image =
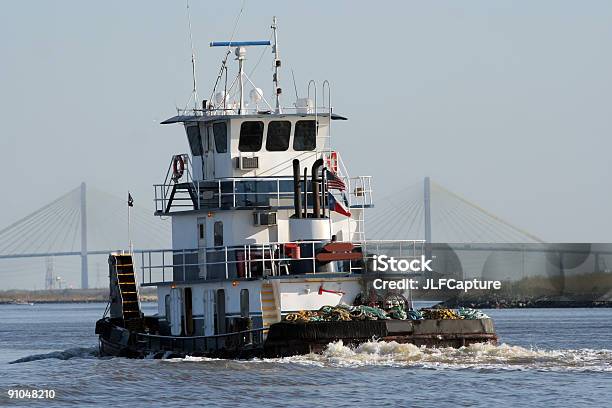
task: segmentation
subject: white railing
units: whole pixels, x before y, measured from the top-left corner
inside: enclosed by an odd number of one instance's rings
[[[174,185],[190,183],[195,191],[196,185],[194,181],[192,170],[192,164],[190,156],[184,153],[173,155],[171,160],[163,183],[154,185],[154,201],[156,204],[156,211],[165,212],[168,201]],[[182,174],[178,175],[174,173],[174,162],[177,157],[181,157],[183,161],[184,166]],[[193,207],[193,204],[189,198],[190,204],[183,204],[181,203],[187,200],[183,197],[177,197],[173,199],[177,201],[176,207]],[[162,208],[158,208],[158,204],[162,204]]]
[[[199,208],[209,209],[222,208],[226,209],[250,207],[293,207],[293,178],[288,176],[275,178],[248,177],[236,178],[225,178],[208,181],[189,181],[193,186]],[[368,207],[373,205],[371,176],[359,176],[344,179],[348,192],[347,197],[350,207]],[[169,193],[173,187],[173,182],[168,184],[164,181],[164,184],[154,184],[155,194],[154,200],[156,211],[165,212],[168,207],[169,199]],[[169,208],[182,209],[189,207],[194,210],[194,204],[189,197],[179,197],[175,196]],[[312,204],[312,191],[307,190],[308,202]]]
[[[226,280],[249,279],[273,276],[331,273],[347,274],[367,271],[369,263],[374,255],[386,255],[401,259],[417,259],[424,253],[424,240],[399,240],[397,241],[367,241],[367,251],[362,259],[356,261],[340,260],[323,263],[317,261],[316,256],[329,241],[311,241],[253,244],[246,245],[174,250],[166,249],[143,251],[141,257],[142,284],[152,284],[166,282],[179,282],[201,280]],[[354,252],[365,252],[366,242],[354,244]],[[299,255],[295,255],[295,245],[299,246]]]

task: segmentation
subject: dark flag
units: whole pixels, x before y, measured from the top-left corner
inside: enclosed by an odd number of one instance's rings
[[[128,207],[133,207],[133,199],[130,193],[128,191],[128,202],[127,200]]]

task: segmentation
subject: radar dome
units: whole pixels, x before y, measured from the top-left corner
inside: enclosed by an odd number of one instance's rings
[[[252,103],[256,104],[262,100],[263,96],[263,90],[259,88],[255,88],[250,91],[250,98],[252,102]]]

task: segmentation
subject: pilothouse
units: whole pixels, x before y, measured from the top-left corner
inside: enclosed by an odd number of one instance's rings
[[[307,95],[284,107],[280,82],[281,63],[277,41],[277,19],[272,20],[273,41],[244,41],[210,42],[211,48],[226,50],[211,97],[161,123],[183,124],[190,151],[172,154],[163,182],[154,186],[155,215],[172,219],[172,248],[149,251],[136,256],[130,252],[110,254],[110,312],[96,324],[102,354],[132,356],[186,354],[233,357],[278,356],[320,351],[331,341],[342,339],[352,345],[375,337],[402,336],[403,341],[426,345],[435,337],[438,344],[460,345],[472,341],[496,341],[491,320],[474,322],[470,338],[428,333],[425,320],[420,322],[421,334],[412,320],[401,319],[389,326],[391,309],[397,308],[400,318],[412,309],[409,292],[377,291],[370,285],[376,275],[370,268],[375,255],[391,255],[409,261],[423,257],[425,241],[366,241],[365,212],[373,206],[371,176],[351,176],[332,144],[332,124],[347,119],[332,110],[330,83],[309,81]],[[272,47],[273,93],[271,102],[246,74],[247,52],[251,47]],[[159,308],[154,316],[142,315],[137,286],[156,286]],[[228,61],[233,54],[237,66],[235,78],[230,78]],[[194,102],[197,96],[194,73]],[[137,278],[135,263],[140,271]]]

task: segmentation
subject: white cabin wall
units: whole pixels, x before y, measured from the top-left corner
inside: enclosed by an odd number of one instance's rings
[[[216,291],[222,288],[225,292],[226,312],[227,315],[235,315],[240,314],[240,293],[242,289],[249,289],[249,301],[250,313],[261,313],[261,303],[260,299],[261,281],[219,281],[217,282],[209,282],[197,283],[189,285],[177,284],[176,287],[183,288],[190,287],[192,290],[192,312],[195,317],[203,316],[204,312],[204,295],[205,291],[212,290]],[[170,293],[170,286],[158,287],[158,296],[160,296],[158,303],[158,312],[161,316],[165,314],[164,296]]]
[[[195,180],[202,180],[203,176],[202,167],[203,163],[202,156],[193,156],[191,157],[192,165],[191,170],[192,174],[192,178]]]
[[[173,214],[172,218],[172,249],[193,249],[198,247],[197,230],[197,223],[198,213],[192,214]],[[199,216],[206,216],[204,212]]]
[[[276,242],[277,232],[277,226],[258,226],[254,225],[253,216],[253,211],[243,210],[237,211],[220,211],[212,214],[212,217],[208,218],[207,229],[207,239],[211,247],[214,242],[214,223],[217,221],[223,221],[223,245],[228,246],[270,242]]]

